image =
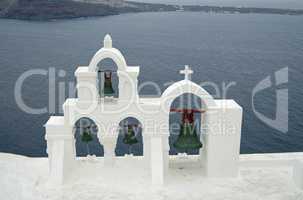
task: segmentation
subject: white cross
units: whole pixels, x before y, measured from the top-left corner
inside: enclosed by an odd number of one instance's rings
[[[185,69],[184,70],[180,70],[180,74],[184,74],[184,75],[185,78],[183,79],[187,80],[191,80],[191,74],[193,74],[193,70],[191,70],[191,68],[187,65],[185,65]]]

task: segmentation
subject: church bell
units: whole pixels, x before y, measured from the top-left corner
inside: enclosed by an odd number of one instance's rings
[[[123,141],[124,144],[132,145],[138,143],[138,141],[136,137],[135,133],[132,126],[130,125],[127,126],[127,131],[124,136]]]
[[[104,72],[104,83],[103,92],[104,96],[113,96],[115,92],[112,86],[112,73],[110,72]]]
[[[183,113],[182,114],[182,122],[180,125],[180,132],[177,139],[173,145],[175,148],[181,151],[195,150],[198,149],[202,148],[202,144],[199,139],[194,125],[194,112],[185,109]]]

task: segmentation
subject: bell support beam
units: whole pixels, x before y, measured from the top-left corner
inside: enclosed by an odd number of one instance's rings
[[[205,113],[206,111],[207,110],[193,109],[183,109],[174,108],[170,109],[170,112],[177,112],[181,113],[186,112],[201,113]]]

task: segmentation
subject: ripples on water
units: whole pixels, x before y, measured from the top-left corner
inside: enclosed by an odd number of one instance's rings
[[[35,68],[47,69],[51,67],[66,70],[67,74],[65,78],[57,77],[57,81],[74,81],[74,71],[78,65],[87,65],[94,53],[101,47],[103,38],[106,33],[111,33],[114,41],[114,46],[120,48],[125,55],[129,65],[141,65],[139,81],[156,81],[165,89],[164,84],[169,81],[179,81],[182,77],[177,73],[185,64],[189,64],[194,70],[193,80],[199,83],[203,81],[212,81],[218,83],[235,81],[236,85],[229,90],[227,97],[235,99],[238,103],[244,107],[244,116],[241,149],[241,153],[265,152],[303,151],[302,123],[303,111],[302,107],[303,49],[303,17],[297,16],[263,15],[250,14],[242,15],[191,13],[177,13],[152,13],[130,14],[110,17],[68,20],[48,22],[33,22],[9,20],[0,20],[0,67],[1,71],[0,86],[1,107],[0,105],[0,151],[35,156],[45,155],[45,146],[43,125],[47,120],[50,114],[38,115],[30,115],[23,112],[16,105],[13,92],[15,82],[20,75],[27,70]],[[271,128],[260,121],[253,113],[251,105],[251,90],[262,79],[278,70],[289,66],[289,132],[285,134]],[[48,101],[48,81],[46,77],[36,76],[26,80],[23,89],[23,96],[27,104],[37,107],[44,107]],[[256,100],[257,108],[270,117],[274,117],[275,101],[275,89],[270,89],[259,94]],[[141,94],[151,94],[155,92],[150,88],[146,88]],[[62,107],[57,100],[57,108]],[[208,88],[210,93],[215,92]]]

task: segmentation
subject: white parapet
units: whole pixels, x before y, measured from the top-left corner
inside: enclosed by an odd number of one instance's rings
[[[303,190],[303,162],[298,160],[294,163],[293,172],[293,179],[295,183],[299,188]]]

